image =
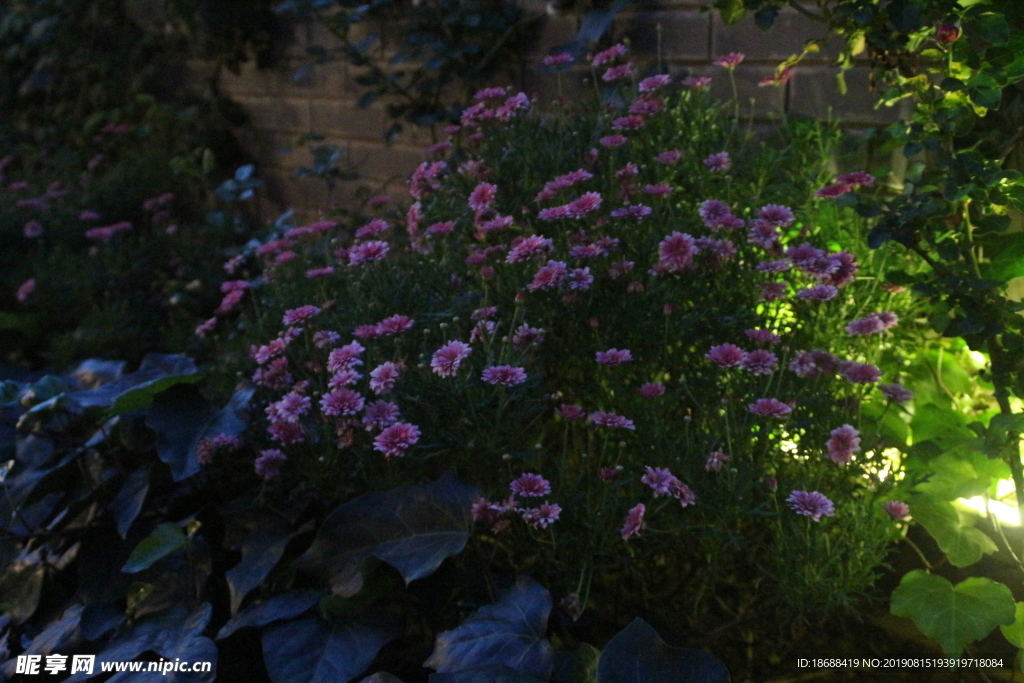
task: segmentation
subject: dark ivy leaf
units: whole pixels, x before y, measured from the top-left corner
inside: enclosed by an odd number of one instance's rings
[[[273,683],[348,683],[364,672],[372,663],[380,649],[398,634],[398,629],[391,625],[386,626],[355,622],[331,627],[315,616],[274,625],[263,632],[262,641],[265,666]]]
[[[321,591],[303,589],[289,591],[260,602],[254,603],[224,625],[217,634],[216,639],[220,640],[229,636],[241,628],[261,626],[280,620],[294,618],[305,612],[317,603],[326,594]]]
[[[710,653],[699,649],[671,647],[664,642],[655,630],[644,620],[637,618],[610,641],[602,652],[598,666],[597,683],[729,683],[730,677],[725,665]]]
[[[226,578],[230,589],[232,614],[236,613],[242,601],[247,594],[261,583],[281,558],[289,542],[295,535],[286,527],[278,526],[258,529],[246,538],[241,547],[242,555],[241,561],[226,572]],[[312,527],[311,523],[306,526],[306,530]]]
[[[151,469],[149,465],[144,465],[127,477],[117,495],[108,505],[108,509],[114,516],[118,533],[122,538],[126,538],[128,530],[141,510],[149,489]]]
[[[48,625],[42,632],[35,636],[21,655],[47,655],[62,647],[68,640],[78,626],[82,616],[83,605],[72,605],[65,610],[61,617]],[[10,677],[15,674],[16,664],[16,658],[5,662],[0,672],[3,676]]]
[[[110,407],[109,412],[114,415],[148,407],[156,395],[176,384],[198,382],[201,378],[194,362],[184,355],[146,354],[137,371],[89,391],[71,393],[72,397],[85,407],[95,406]]]
[[[133,660],[144,652],[154,652],[170,660],[177,658],[190,661],[209,661],[213,663],[212,672],[199,677],[177,680],[211,681],[216,670],[217,650],[212,641],[200,635],[208,623],[211,613],[210,603],[204,603],[190,615],[182,607],[174,607],[158,615],[142,618],[123,636],[110,642],[105,650],[97,654],[93,674],[82,672],[68,678],[64,683],[76,683],[102,674],[102,663]],[[136,681],[122,676],[121,681]]]
[[[520,577],[513,586],[504,592],[498,602],[482,607],[455,629],[441,633],[436,637],[434,651],[423,665],[442,673],[453,673],[488,666],[505,666],[517,673],[532,676],[546,680],[551,674],[553,657],[550,644],[545,636],[551,605],[550,594],[541,585],[526,577]]]
[[[233,436],[240,434],[246,426],[245,412],[253,392],[251,388],[238,391],[227,406],[221,409],[211,405],[193,386],[180,386],[171,388],[155,397],[146,418],[146,425],[157,433],[157,454],[170,468],[174,481],[181,481],[199,472],[199,448],[204,439],[223,434]]]
[[[755,12],[754,19],[756,25],[761,31],[766,31],[772,28],[779,14],[779,8],[775,6],[770,6],[762,8]]]
[[[472,527],[471,505],[479,496],[479,490],[460,481],[452,473],[446,473],[430,484],[404,486],[388,491],[366,494],[336,508],[324,521],[310,548],[296,563],[298,567],[318,573],[330,582],[335,593],[351,596],[362,586],[358,568],[367,557],[376,556],[399,571],[407,583],[432,574],[445,558],[460,553],[470,535]]]

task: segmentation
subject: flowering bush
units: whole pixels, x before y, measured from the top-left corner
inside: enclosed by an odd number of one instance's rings
[[[485,89],[452,128],[448,160],[424,162],[412,176],[408,212],[370,217],[351,233],[330,222],[284,229],[253,250],[237,271],[254,306],[243,327],[265,420],[255,470],[274,491],[281,480],[293,491],[316,489],[337,500],[391,486],[423,483],[450,469],[484,492],[473,508],[475,554],[486,571],[527,569],[557,596],[574,621],[587,611],[611,622],[643,609],[705,634],[748,613],[821,615],[866,591],[896,529],[887,497],[894,465],[886,448],[900,443],[884,424],[907,398],[897,379],[879,370],[880,360],[898,358],[901,297],[886,292],[852,253],[837,248],[836,210],[815,192],[826,184],[825,158],[836,135],[813,124],[793,121],[768,143],[742,137],[700,86],[680,92],[664,76],[639,82],[621,46],[593,58],[620,93],[596,115],[541,115],[524,95]]]

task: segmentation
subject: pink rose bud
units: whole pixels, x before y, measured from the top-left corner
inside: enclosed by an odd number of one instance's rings
[[[935,29],[935,40],[941,45],[948,45],[958,40],[960,33],[960,29],[955,24],[948,22],[944,22],[937,25]]]

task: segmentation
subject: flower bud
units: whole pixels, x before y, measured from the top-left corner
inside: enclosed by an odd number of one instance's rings
[[[935,29],[935,40],[941,45],[948,45],[958,40],[960,33],[959,27],[952,23],[948,22],[944,22],[937,25]]]

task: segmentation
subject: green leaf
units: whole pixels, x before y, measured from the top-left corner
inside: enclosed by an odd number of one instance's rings
[[[262,638],[263,658],[272,683],[347,683],[365,672],[383,646],[399,634],[393,624],[383,625],[355,622],[330,627],[317,617],[306,617],[297,620],[277,624],[264,631]]]
[[[936,541],[940,548],[947,556],[951,564],[959,567],[968,566],[980,560],[983,555],[996,552],[998,548],[991,539],[980,530],[968,524],[963,524],[955,507],[949,502],[932,502],[920,501],[912,505],[913,519],[924,526]]]
[[[892,595],[891,610],[894,615],[910,618],[926,636],[938,642],[947,655],[959,655],[967,644],[987,636],[996,626],[1014,624],[1016,607],[1010,590],[1004,585],[986,578],[972,577],[954,586],[944,577],[933,575],[921,570],[915,570],[905,575]]]
[[[1004,16],[999,13],[986,13],[978,17],[974,32],[993,45],[1001,45],[1007,43],[1010,38],[1010,28]]]
[[[1015,608],[1014,622],[1009,625],[1000,625],[1000,629],[1004,637],[1012,644],[1020,649],[1024,649],[1024,602],[1017,602]]]
[[[724,23],[728,25],[736,24],[743,19],[746,11],[743,0],[718,0],[714,5],[719,11]]]
[[[127,573],[135,573],[145,570],[164,557],[185,546],[187,538],[184,532],[175,524],[169,522],[165,522],[158,525],[150,535],[141,541],[131,553],[121,571]]]
[[[574,648],[557,651],[554,656],[554,666],[552,679],[558,683],[595,683],[596,679],[598,662],[600,657],[600,650],[587,643],[578,643]]]

